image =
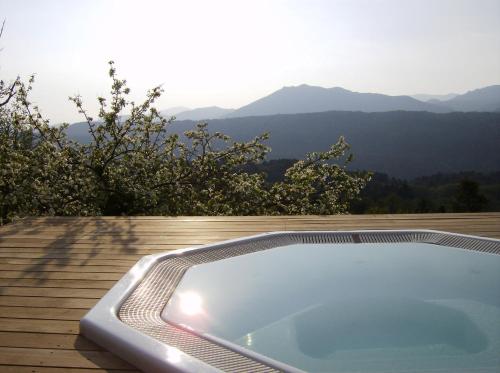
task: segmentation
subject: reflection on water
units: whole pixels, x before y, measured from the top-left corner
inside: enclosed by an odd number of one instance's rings
[[[189,316],[197,315],[202,313],[202,307],[203,301],[201,297],[198,293],[194,292],[189,292],[183,293],[181,292],[175,295],[179,297],[179,308],[182,313]]]

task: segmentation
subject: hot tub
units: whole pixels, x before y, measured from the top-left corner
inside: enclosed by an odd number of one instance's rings
[[[212,371],[243,372],[475,372],[499,372],[500,365],[500,240],[431,231],[354,231],[350,232],[276,232],[143,258],[115,285],[81,321],[81,330],[84,335],[145,371],[207,372]]]

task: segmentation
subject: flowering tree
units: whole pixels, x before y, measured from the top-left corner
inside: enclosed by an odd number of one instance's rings
[[[112,83],[109,98],[98,97],[100,109],[96,120],[88,115],[80,96],[70,98],[85,119],[91,139],[90,143],[79,143],[68,139],[65,132],[67,125],[52,128],[29,99],[33,78],[26,84],[18,80],[8,89],[0,90],[0,102],[7,101],[0,108],[0,218],[4,222],[17,216],[38,215],[228,215],[293,214],[333,214],[346,212],[350,201],[356,197],[369,179],[366,173],[348,173],[346,167],[352,159],[347,154],[349,148],[343,137],[326,152],[308,154],[305,160],[298,161],[287,170],[283,181],[270,184],[265,181],[265,175],[245,172],[245,165],[262,162],[269,150],[263,143],[269,137],[266,133],[248,142],[235,142],[222,133],[210,133],[206,123],[200,123],[182,136],[169,132],[174,118],[164,118],[153,105],[163,92],[159,86],[147,92],[146,99],[138,104],[128,100],[129,91],[125,80],[117,78],[114,65],[111,61],[109,73]]]

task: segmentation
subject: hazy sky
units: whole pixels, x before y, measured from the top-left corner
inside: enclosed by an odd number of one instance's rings
[[[36,73],[37,80],[33,98],[52,122],[81,120],[67,97],[79,92],[92,110],[97,107],[95,97],[108,91],[107,61],[114,60],[120,76],[128,79],[134,99],[140,100],[148,88],[162,83],[166,92],[157,105],[160,109],[176,106],[200,107],[205,106],[239,107],[282,87],[304,83],[328,87],[337,86],[361,92],[379,92],[393,95],[423,93],[443,94],[453,92],[461,93],[474,88],[500,83],[500,0],[288,0],[226,0],[175,1],[77,0],[0,0],[0,19],[6,19],[6,28],[0,43],[0,79],[9,79]]]

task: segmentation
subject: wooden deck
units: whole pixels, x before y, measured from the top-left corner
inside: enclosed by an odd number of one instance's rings
[[[376,215],[320,217],[195,217],[172,218],[152,217],[122,218],[47,218],[29,219],[0,228],[0,372],[129,372],[136,371],[133,367],[79,335],[79,320],[116,281],[143,255],[276,230],[326,230],[424,228],[500,238],[500,213],[477,214]]]

